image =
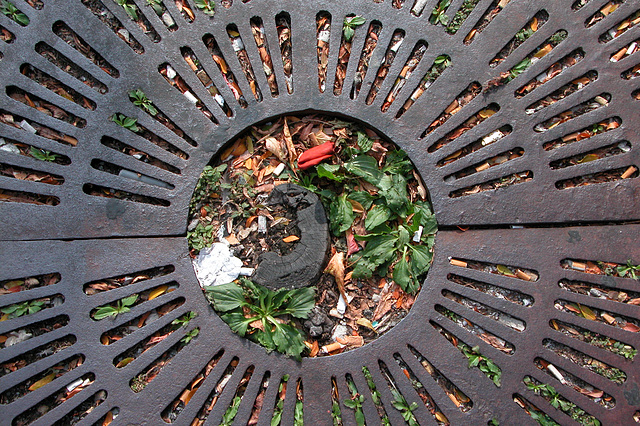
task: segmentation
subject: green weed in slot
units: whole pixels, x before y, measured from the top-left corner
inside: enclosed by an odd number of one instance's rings
[[[364,24],[367,21],[363,17],[359,16],[354,16],[350,17],[345,17],[343,24],[343,34],[345,42],[351,42],[355,34],[355,28]]]
[[[194,0],[195,6],[208,16],[213,17],[215,13],[215,4],[213,0]]]
[[[142,90],[138,89],[127,92],[134,105],[138,106],[153,116],[155,116],[159,113],[155,107]]]
[[[28,25],[30,21],[28,17],[18,9],[12,3],[7,0],[2,0],[2,3],[0,3],[0,12],[6,16],[22,26]]]
[[[130,311],[130,307],[138,300],[138,294],[134,294],[125,298],[118,300],[115,305],[107,305],[99,307],[92,317],[96,320],[100,320],[112,316],[114,317],[120,314],[125,313]]]

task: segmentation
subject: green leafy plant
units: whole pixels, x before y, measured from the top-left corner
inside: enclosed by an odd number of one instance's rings
[[[127,92],[134,105],[138,106],[153,116],[157,115],[158,111],[142,90],[138,89]]]
[[[394,387],[390,389],[394,399],[392,402],[393,407],[398,410],[401,414],[403,418],[408,424],[410,426],[420,426],[413,412],[419,405],[415,402],[409,404],[401,393]]]
[[[634,265],[631,260],[628,260],[625,266],[619,266],[615,269],[620,277],[627,277],[627,274],[631,278],[635,280],[640,280],[640,265]]]
[[[234,396],[233,400],[223,415],[222,420],[219,426],[233,426],[233,421],[238,411],[240,403],[242,398],[239,396]]]
[[[213,17],[215,13],[215,4],[213,0],[194,0],[195,6],[207,15]]]
[[[521,43],[523,42],[533,35],[534,31],[529,26],[518,31],[514,37],[517,42]]]
[[[515,78],[531,66],[531,59],[527,57],[513,67],[509,72],[509,76],[508,80],[511,80]]]
[[[426,203],[416,203],[408,208],[407,212],[413,215],[411,221],[399,226],[392,231],[386,223],[394,217],[394,213],[388,205],[379,204],[373,207],[365,220],[365,227],[373,231],[366,235],[357,235],[356,239],[367,242],[365,249],[351,258],[354,262],[353,278],[369,278],[376,269],[379,275],[384,276],[389,267],[393,266],[392,276],[395,282],[404,290],[414,294],[420,286],[420,279],[430,267],[432,255],[427,239],[429,234],[435,233],[436,223],[432,213]],[[425,245],[412,244],[412,237],[421,225],[425,236]]]
[[[451,0],[441,0],[438,4],[433,10],[429,18],[429,23],[436,25],[440,23],[446,27],[449,22],[449,17],[445,13],[447,9],[451,3]]]
[[[140,130],[137,124],[137,118],[128,117],[123,114],[116,113],[111,117],[111,121],[112,121],[120,126],[129,130],[133,132],[137,132]]]
[[[294,412],[294,426],[303,426],[304,424],[303,403],[303,401],[298,399],[296,402]]]
[[[345,17],[343,24],[343,37],[346,42],[351,42],[355,34],[355,28],[362,25],[366,22],[365,18],[358,16],[354,16],[350,17]]]
[[[41,310],[44,304],[44,301],[37,301],[33,300],[20,303],[16,303],[2,308],[1,307],[0,312],[7,315],[9,319],[14,318],[20,317],[20,316],[33,314]]]
[[[0,4],[0,12],[2,13],[17,23],[23,26],[28,25],[30,21],[28,17],[18,9],[10,2],[7,0],[3,0]]]
[[[40,149],[34,147],[30,147],[30,151],[29,152],[31,156],[39,160],[44,161],[51,162],[55,161],[58,156],[57,154],[54,154],[49,151]]]
[[[333,424],[335,426],[341,426],[342,424],[342,417],[340,406],[338,401],[334,399],[333,401],[332,399],[332,408],[331,413]]]
[[[459,343],[458,347],[467,358],[469,363],[468,368],[476,367],[488,377],[491,379],[496,386],[500,387],[501,370],[492,360],[480,354],[478,345],[472,348],[463,343]]]
[[[553,386],[539,382],[527,375],[523,380],[523,381],[528,389],[541,396],[545,399],[555,408],[559,409],[567,414],[573,419],[583,425],[592,426],[600,426],[601,424],[596,418],[588,414],[583,410],[561,396]],[[547,424],[542,422],[534,417],[540,424]],[[542,419],[546,421],[549,419]]]
[[[566,39],[566,38],[568,34],[566,31],[559,31],[555,33],[549,38],[549,43],[550,43],[554,46],[558,45],[561,42]]]
[[[614,367],[610,367],[598,366],[591,365],[591,369],[595,372],[601,375],[618,384],[621,384],[625,382],[627,378],[627,376],[623,371],[619,369]]]
[[[164,12],[163,3],[162,5],[162,0],[147,0],[147,4],[153,9],[157,16],[162,16]]]
[[[112,316],[114,317],[120,314],[125,313],[130,311],[130,307],[138,300],[138,294],[134,294],[125,298],[118,300],[115,305],[107,305],[99,307],[96,311],[93,316],[94,319],[99,320]]]
[[[190,208],[193,209],[195,205],[207,197],[210,193],[218,193],[221,187],[220,182],[223,172],[227,169],[227,164],[222,164],[216,167],[205,166],[195,189]]]
[[[189,311],[180,317],[173,320],[171,323],[173,325],[185,327],[189,324],[189,322],[197,316],[197,313],[193,311]]]
[[[460,8],[456,13],[446,28],[446,32],[451,34],[455,34],[457,32],[464,21],[469,15],[480,0],[465,0]]]
[[[492,419],[487,423],[491,426],[499,426],[499,421],[496,419],[494,418]]]
[[[275,291],[253,283],[248,279],[240,278],[241,285],[234,283],[205,287],[206,294],[213,303],[216,310],[225,313],[220,316],[231,328],[235,332],[241,336],[245,336],[259,343],[270,351],[275,350],[293,357],[299,360],[302,352],[306,349],[303,335],[286,316],[304,319],[314,306],[315,288],[305,288],[289,290],[283,289]],[[247,311],[246,316],[243,310]]]
[[[185,334],[185,336],[179,341],[183,344],[187,344],[196,337],[198,336],[199,332],[199,328],[194,328]]]
[[[633,348],[629,345],[626,345],[621,342],[616,341],[611,347],[613,352],[625,357],[627,359],[633,360],[637,354],[637,350]]]
[[[132,19],[135,21],[139,20],[138,19],[137,9],[135,5],[130,3],[130,0],[115,0],[117,4],[121,6],[124,10],[130,17]]]
[[[357,426],[365,426],[365,421],[364,413],[362,408],[364,401],[364,396],[358,393],[357,389],[355,385],[352,381],[348,380],[347,383],[349,390],[351,394],[351,398],[345,399],[343,403],[347,407],[355,411],[355,418]]]
[[[372,397],[372,400],[378,409],[381,419],[381,423],[385,426],[391,426],[388,416],[384,412],[382,404],[381,395],[377,389],[375,383],[371,374],[367,367],[363,365],[362,370],[364,375]]]
[[[280,396],[274,408],[274,410],[270,424],[270,426],[276,426],[280,425],[283,411],[284,407],[284,398],[283,391],[287,385],[290,376],[286,373],[282,378],[278,389],[278,393]]]

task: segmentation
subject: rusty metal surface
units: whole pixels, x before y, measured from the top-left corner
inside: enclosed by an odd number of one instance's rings
[[[193,24],[182,19],[173,2],[164,2],[180,28],[171,33],[141,0],[134,0],[162,39],[154,44],[114,1],[104,0],[104,5],[144,48],[143,55],[133,51],[78,0],[48,0],[40,11],[21,0],[12,1],[31,21],[25,28],[0,14],[0,25],[16,37],[11,43],[0,41],[0,110],[77,138],[77,146],[70,146],[0,123],[0,137],[65,155],[70,159],[69,165],[45,164],[35,159],[0,151],[0,163],[61,175],[65,183],[57,186],[0,176],[0,189],[59,197],[56,207],[0,201],[0,281],[56,272],[63,278],[56,285],[0,296],[0,307],[56,294],[64,295],[64,303],[36,314],[0,322],[0,334],[61,314],[69,317],[67,326],[0,350],[0,363],[71,332],[78,340],[72,347],[0,378],[1,393],[77,353],[85,355],[84,365],[0,409],[3,425],[84,374],[93,373],[96,379],[88,388],[40,418],[36,424],[53,424],[99,390],[107,391],[106,400],[82,420],[91,425],[116,406],[121,410],[114,424],[162,424],[160,415],[222,347],[226,352],[175,423],[188,424],[196,416],[234,355],[240,359],[235,373],[208,417],[207,424],[217,424],[231,401],[243,371],[250,365],[256,366],[238,413],[237,423],[246,424],[265,372],[272,374],[259,424],[270,423],[280,377],[290,373],[290,385],[300,378],[304,386],[304,417],[307,424],[331,424],[331,376],[336,377],[341,401],[349,395],[344,375],[348,373],[366,397],[363,408],[368,425],[380,422],[360,367],[369,366],[392,425],[403,423],[377,361],[384,362],[408,402],[419,402],[415,414],[422,425],[436,422],[393,357],[399,353],[452,424],[484,424],[495,417],[502,424],[535,423],[512,399],[519,393],[562,425],[571,423],[570,418],[524,388],[525,374],[552,384],[568,400],[606,424],[628,424],[640,406],[638,363],[559,334],[548,323],[555,318],[640,348],[639,334],[557,310],[556,300],[570,301],[637,320],[639,307],[567,292],[557,284],[562,279],[581,280],[628,291],[639,291],[637,280],[594,276],[561,268],[563,259],[640,263],[640,226],[628,223],[640,220],[638,171],[629,178],[559,190],[556,183],[567,178],[639,166],[640,107],[631,94],[639,87],[637,80],[621,78],[621,74],[639,64],[638,52],[614,63],[609,57],[639,38],[638,25],[605,44],[598,39],[640,8],[636,0],[628,0],[596,25],[586,29],[585,21],[607,3],[603,0],[592,0],[576,12],[569,2],[512,0],[468,46],[462,41],[492,3],[481,0],[454,36],[427,21],[437,1],[428,1],[421,17],[411,15],[412,1],[397,10],[390,1],[330,2],[237,1],[227,9],[218,3],[213,20],[196,10]],[[283,113],[319,111],[350,117],[377,130],[408,152],[428,187],[441,230],[436,239],[434,264],[410,315],[391,331],[373,343],[346,354],[296,362],[265,350],[231,333],[205,301],[187,257],[185,234],[188,204],[201,170],[220,147],[250,126]],[[186,300],[163,324],[189,310],[199,313],[189,327],[200,327],[200,335],[163,367],[156,379],[137,395],[130,390],[130,380],[185,335],[182,328],[124,368],[115,368],[113,358],[153,334],[160,326],[144,327],[110,346],[99,343],[101,334],[179,296]],[[561,28],[568,32],[568,38],[508,84],[475,97],[444,124],[422,139],[421,135],[471,82],[485,83],[508,71]],[[93,321],[88,314],[96,307],[172,280],[179,284],[177,290],[112,319]],[[626,372],[627,379],[621,386],[555,355],[543,346],[544,339],[552,339]],[[352,12],[368,20],[356,33],[343,93],[336,97],[332,91],[343,17]],[[477,345],[503,369],[500,389],[476,369],[467,369],[467,359],[431,325],[439,325],[471,346]],[[176,271],[160,278],[90,296],[81,291],[87,282],[172,264]],[[615,408],[608,409],[544,373],[533,364],[539,356],[615,398]],[[348,94],[365,37],[360,35],[373,19],[383,27],[359,96],[353,101]],[[326,92],[318,91],[315,18],[320,10],[332,14]],[[255,15],[262,18],[281,94],[271,97],[248,20]],[[293,94],[287,94],[274,17],[284,10],[292,17]],[[92,111],[46,89],[21,73],[22,64],[30,64],[96,103]],[[52,32],[56,22],[63,21],[118,71],[118,77],[110,76]],[[77,128],[8,97],[14,86],[86,120],[85,128]],[[473,401],[468,413],[459,410],[408,349],[409,343]],[[452,283],[449,273],[532,296],[534,304],[526,308]],[[455,267],[449,257],[536,270],[540,279],[532,282]],[[97,92],[41,56],[36,48],[43,41],[107,87],[105,95]],[[238,26],[264,100],[255,101],[224,28],[231,22]],[[396,27],[407,33],[375,101],[367,106],[364,100]],[[577,48],[584,49],[584,59],[520,99],[513,92]],[[437,56],[449,54],[452,64],[400,119],[395,116]],[[182,58],[180,48],[191,47],[234,114],[228,119]],[[241,109],[201,39],[207,33],[213,34],[248,103]],[[387,113],[380,108],[417,41],[429,43],[426,52]],[[488,62],[542,8],[550,19],[496,68]],[[113,113],[123,113],[188,155],[184,160],[109,121]],[[141,89],[197,146],[162,126],[129,101],[127,91]],[[504,354],[442,315],[439,306],[450,310],[515,346],[512,355]],[[518,332],[444,297],[449,291],[524,321],[526,328]],[[599,78],[553,105],[528,115],[528,106],[593,69]],[[539,124],[605,92],[611,96],[609,103],[541,133],[533,129]],[[554,170],[549,163],[627,140],[631,148],[621,154]],[[554,150],[544,150],[544,145],[613,117],[622,120],[617,128]],[[215,125],[157,71],[168,62],[218,121]],[[459,149],[508,124],[513,131],[497,142],[441,167],[441,162]],[[530,181],[469,195],[450,197],[455,191],[526,171],[533,173]],[[439,150],[428,149],[482,109],[496,103],[501,109]],[[101,144],[103,137],[114,138],[177,169],[172,172],[138,161]],[[170,184],[174,189],[142,183],[94,168],[97,159]],[[524,151],[520,157],[464,177],[451,179],[456,173],[518,147]],[[155,199],[157,204],[90,195],[82,190],[87,183]],[[282,424],[292,424],[296,393],[287,391]],[[355,424],[354,412],[341,405],[344,424]],[[457,226],[474,225],[491,228],[459,232]],[[517,230],[493,225],[537,225]],[[588,222],[620,224],[567,227]],[[449,10],[456,11],[463,1],[455,0]]]

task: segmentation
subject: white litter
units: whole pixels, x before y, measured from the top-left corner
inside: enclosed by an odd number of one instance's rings
[[[228,244],[222,243],[215,243],[210,247],[202,249],[193,261],[194,268],[201,287],[220,285],[232,282],[240,275],[242,268],[242,261],[231,254]]]
[[[342,315],[345,314],[346,310],[346,302],[342,295],[342,293],[339,297],[337,304],[336,310]]]

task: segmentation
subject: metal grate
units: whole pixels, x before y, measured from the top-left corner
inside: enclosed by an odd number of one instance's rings
[[[401,413],[390,403],[402,395],[421,424],[471,424],[533,422],[528,412],[568,425],[570,416],[527,388],[526,382],[551,384],[562,398],[605,424],[629,424],[640,416],[640,374],[637,362],[597,344],[597,337],[640,349],[638,305],[599,296],[615,290],[637,299],[640,288],[638,279],[593,274],[592,261],[640,265],[639,158],[640,111],[638,100],[640,4],[633,0],[525,1],[521,0],[433,1],[288,2],[264,0],[218,2],[213,19],[188,0],[159,2],[160,14],[141,0],[129,0],[140,24],[113,0],[11,0],[29,23],[0,14],[0,199],[2,227],[0,284],[31,278],[32,289],[0,294],[0,308],[32,300],[43,302],[40,312],[0,321],[0,404],[3,424],[99,424],[114,417],[114,424],[190,424],[195,418],[217,425],[235,397],[242,398],[234,422],[269,424],[275,413],[290,425],[300,400],[307,424],[331,424],[332,402],[338,405],[343,424],[356,424],[355,412],[342,403],[357,392],[365,397],[361,408],[368,425],[386,416],[393,425],[403,424]],[[410,314],[390,332],[369,345],[341,355],[295,362],[239,338],[218,318],[205,299],[193,273],[184,236],[188,204],[201,170],[222,146],[251,125],[282,114],[314,110],[349,117],[376,129],[408,152],[429,189],[439,226],[433,266]],[[500,387],[477,369],[469,369],[464,351],[475,347],[501,369]],[[125,314],[95,321],[95,309],[135,293],[142,295]],[[344,16],[362,15],[367,22],[356,29],[346,61],[340,53]],[[127,92],[138,89],[146,94],[159,114],[152,115],[134,105]],[[119,283],[90,295],[86,284],[111,280]],[[199,315],[185,328],[169,326],[191,310]],[[136,132],[117,125],[111,118],[136,118]],[[576,358],[604,365],[609,374],[586,368]],[[165,336],[142,354],[137,348],[157,336]],[[446,25],[432,23],[441,11],[453,19]],[[55,153],[55,161],[42,161],[33,151]],[[31,360],[29,365],[6,367],[22,356]],[[125,336],[112,342],[107,336],[118,327]],[[146,387],[135,386],[140,375],[153,378]],[[31,337],[16,344],[6,342],[22,333]],[[53,373],[52,380],[40,387],[32,385]],[[197,328],[200,334],[190,341],[182,338]],[[595,289],[583,295],[580,285]]]

